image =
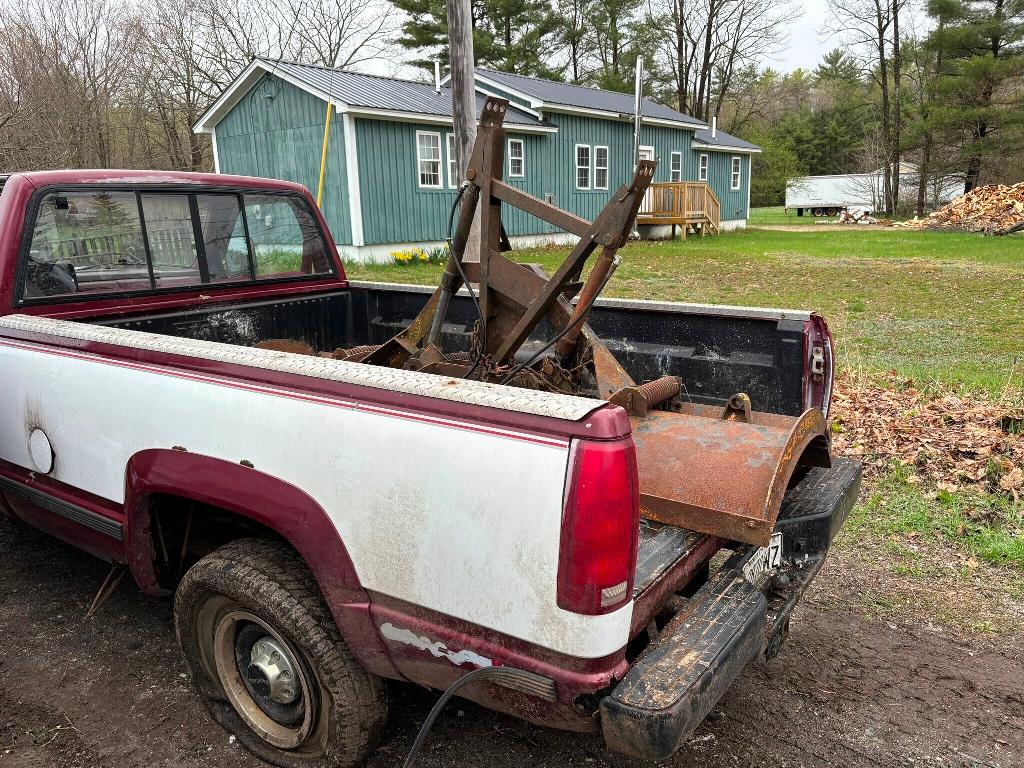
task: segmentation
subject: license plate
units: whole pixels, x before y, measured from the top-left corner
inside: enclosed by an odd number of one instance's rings
[[[776,568],[781,564],[783,548],[783,538],[781,533],[773,533],[769,545],[758,549],[743,567],[743,572],[746,579],[752,583],[758,581],[763,575]]]

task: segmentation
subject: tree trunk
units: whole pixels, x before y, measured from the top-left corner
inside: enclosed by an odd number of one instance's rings
[[[683,9],[682,0],[675,0],[674,5],[675,39],[675,51],[677,59],[677,98],[679,111],[685,114],[688,108],[688,83],[686,61],[686,36],[683,21]]]
[[[700,70],[698,88],[694,104],[695,110],[694,117],[703,120],[707,119],[706,103],[710,93],[712,33],[716,19],[717,8],[714,0],[710,1],[708,7],[708,16],[705,30],[703,52]]]
[[[899,204],[901,169],[902,108],[901,89],[902,67],[902,53],[899,29],[899,16],[902,6],[902,0],[892,0],[892,15],[893,35],[892,40],[893,62],[893,110],[892,114],[893,130],[892,140],[893,144],[892,203],[893,214],[897,211]]]
[[[932,144],[932,139],[931,132],[927,131],[924,138],[918,173],[918,184],[916,208],[916,215],[923,218],[926,205],[926,189],[929,179],[930,171],[929,167],[930,163]]]

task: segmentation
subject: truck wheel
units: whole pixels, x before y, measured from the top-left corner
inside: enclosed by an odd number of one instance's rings
[[[194,683],[215,719],[258,757],[284,768],[345,767],[360,763],[376,743],[388,714],[383,680],[365,671],[351,656],[321,598],[314,579],[296,553],[286,545],[263,539],[244,539],[224,545],[195,564],[179,584],[175,598],[175,629]]]

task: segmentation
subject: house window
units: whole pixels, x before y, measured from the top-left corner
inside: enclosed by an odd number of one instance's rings
[[[441,188],[441,154],[440,133],[416,131],[417,149],[417,160],[419,184],[420,188]]]
[[[591,158],[590,147],[586,145],[576,145],[575,150],[576,176],[576,189],[586,190],[590,189]]]
[[[682,181],[682,152],[672,152],[670,158],[671,182],[678,182]]]
[[[709,154],[700,154],[699,159],[699,169],[698,180],[707,182],[708,176]]]
[[[524,177],[524,142],[520,139],[508,139],[508,173],[509,177]]]
[[[596,146],[594,149],[594,188],[604,190],[608,189],[608,146]]]
[[[461,182],[461,176],[458,165],[458,160],[455,134],[449,133],[447,137],[448,169],[448,184],[449,188],[456,188]]]
[[[731,190],[739,190],[741,185],[741,158],[737,156],[732,156],[731,175]]]

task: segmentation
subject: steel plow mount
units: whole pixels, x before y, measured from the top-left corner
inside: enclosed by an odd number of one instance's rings
[[[631,182],[618,188],[593,223],[530,195],[502,180],[505,144],[503,122],[509,102],[491,97],[483,105],[477,136],[459,193],[461,206],[442,282],[413,321],[381,347],[337,351],[332,356],[373,364],[606,399],[624,408],[630,414],[639,467],[642,517],[750,544],[767,545],[789,482],[804,466],[830,465],[828,434],[822,411],[813,408],[796,417],[757,412],[743,392],[732,396],[724,407],[686,403],[681,380],[670,376],[637,385],[585,321],[620,260],[616,252],[627,241],[645,192],[653,179],[656,161],[639,161]],[[576,245],[552,277],[504,256],[512,248],[502,223],[502,205],[510,205],[579,237]],[[444,320],[452,298],[468,282],[478,313],[469,351],[445,349]],[[479,247],[466,247],[479,210]],[[595,251],[600,251],[585,281],[581,282],[584,266]],[[546,320],[541,338],[530,338]]]

